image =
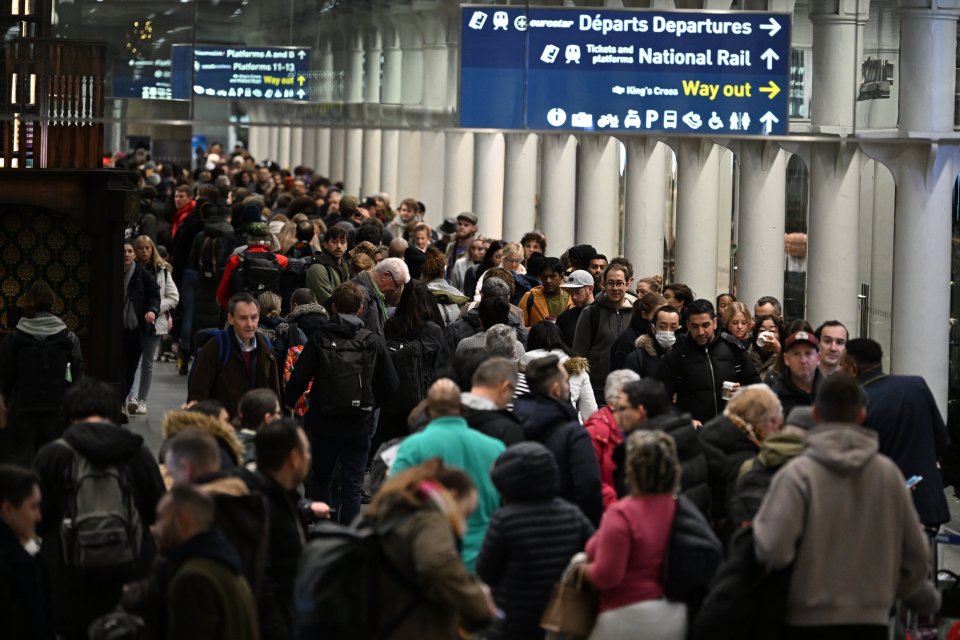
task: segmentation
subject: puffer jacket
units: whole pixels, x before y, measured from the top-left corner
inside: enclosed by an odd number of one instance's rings
[[[496,603],[505,613],[505,620],[488,633],[489,638],[534,638],[543,635],[539,623],[552,591],[572,556],[582,549],[595,529],[578,508],[558,497],[559,473],[553,455],[540,443],[526,442],[509,447],[497,460],[491,472],[492,481],[508,504],[493,514],[477,563],[477,575],[492,588]]]
[[[552,452],[556,459],[560,475],[560,496],[578,506],[584,514],[594,525],[598,524],[603,511],[602,493],[599,468],[588,433],[579,422],[575,411],[570,403],[535,393],[531,393],[515,399],[514,412],[523,422],[526,440],[539,442]]]
[[[172,323],[172,312],[176,307],[180,299],[180,295],[177,287],[173,279],[171,270],[165,269],[161,269],[154,273],[150,270],[147,270],[156,277],[159,288],[161,301],[160,306],[160,312],[157,316],[155,323],[155,328],[156,334],[161,336],[169,334]]]
[[[613,458],[614,452],[624,439],[613,413],[606,405],[584,422],[584,426],[590,435],[599,465],[601,478],[604,510],[616,501],[618,497],[615,478],[617,466]]]
[[[744,386],[761,382],[759,376],[741,344],[732,336],[722,337],[718,336],[705,347],[700,347],[687,336],[678,336],[677,342],[671,351],[664,358],[658,377],[667,387],[668,395],[676,394],[676,405],[682,411],[690,413],[695,420],[705,423],[723,411],[722,382],[737,382]]]
[[[730,496],[732,496],[739,472],[744,462],[757,454],[760,450],[760,445],[756,440],[737,427],[728,415],[721,414],[704,425],[699,432],[701,441],[712,446],[723,454],[722,475],[712,482],[712,498],[714,522],[723,522],[721,533],[725,536],[730,533],[726,509]]]
[[[624,361],[623,368],[635,371],[642,378],[657,378],[663,363],[663,359],[667,353],[659,344],[653,336],[645,334],[637,338],[634,344],[634,350],[627,355]]]
[[[539,349],[525,353],[521,358],[521,363],[524,367],[531,361],[551,355],[559,356],[561,366],[566,370],[569,376],[571,403],[580,414],[581,420],[586,420],[597,411],[597,403],[589,376],[590,366],[587,358],[577,357],[570,357],[563,351],[556,349],[550,351]]]

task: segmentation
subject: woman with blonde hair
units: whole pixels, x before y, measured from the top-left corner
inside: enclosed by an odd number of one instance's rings
[[[381,638],[455,638],[460,624],[474,625],[490,621],[495,611],[489,591],[476,577],[470,575],[460,557],[458,547],[466,529],[467,518],[477,507],[477,491],[469,475],[459,469],[445,466],[440,459],[434,458],[421,465],[407,469],[389,478],[374,497],[364,517],[374,522],[380,532],[381,548],[393,570],[381,569],[379,583],[380,620],[399,620],[393,628],[382,630]],[[419,588],[415,592],[394,576],[398,575]]]
[[[747,305],[743,302],[733,301],[728,304],[723,312],[720,316],[721,330],[725,331],[739,340],[744,348],[748,348],[752,341],[753,318]]]
[[[152,382],[153,366],[161,341],[169,334],[172,323],[172,312],[179,302],[180,295],[172,274],[172,266],[161,257],[152,239],[146,235],[139,235],[133,242],[137,263],[156,279],[160,292],[160,311],[155,322],[155,332],[144,339],[143,350],[126,405],[127,413],[132,414],[146,415],[147,411],[146,402]]]
[[[586,579],[599,590],[599,615],[589,640],[626,640],[636,638],[639,631],[643,636],[663,640],[681,640],[686,636],[687,620],[686,605],[665,600],[663,571],[676,505],[676,495],[679,490],[681,469],[674,439],[660,430],[637,430],[629,436],[626,443],[625,474],[630,494],[612,504],[605,513],[598,530],[586,545],[587,564],[581,568]]]

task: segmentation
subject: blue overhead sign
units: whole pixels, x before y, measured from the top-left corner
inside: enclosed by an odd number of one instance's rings
[[[786,134],[788,130],[788,87],[790,56],[790,14],[742,12],[683,12],[525,8],[467,6],[462,8],[460,99],[460,127],[468,128],[520,129],[734,135]]]
[[[309,96],[309,69],[310,49],[302,47],[240,47],[216,45],[191,46],[174,46],[173,59],[173,93],[175,98],[189,99],[193,95],[237,99],[307,101]]]

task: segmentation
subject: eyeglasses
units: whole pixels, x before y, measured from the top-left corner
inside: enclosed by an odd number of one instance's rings
[[[389,271],[385,271],[386,275],[390,278],[395,288],[399,288],[399,285],[394,275]]]
[[[606,281],[604,286],[611,288],[623,288],[627,286],[627,283],[623,281]]]
[[[503,264],[519,264],[522,262],[522,258],[503,258],[502,261]]]

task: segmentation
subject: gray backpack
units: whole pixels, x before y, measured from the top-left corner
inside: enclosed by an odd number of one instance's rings
[[[143,525],[135,504],[128,464],[99,466],[93,463],[61,438],[57,442],[72,452],[73,459],[67,483],[67,498],[66,511],[60,527],[62,554],[66,566],[79,573],[100,573],[106,571],[127,571],[135,568],[140,558],[144,533]]]

